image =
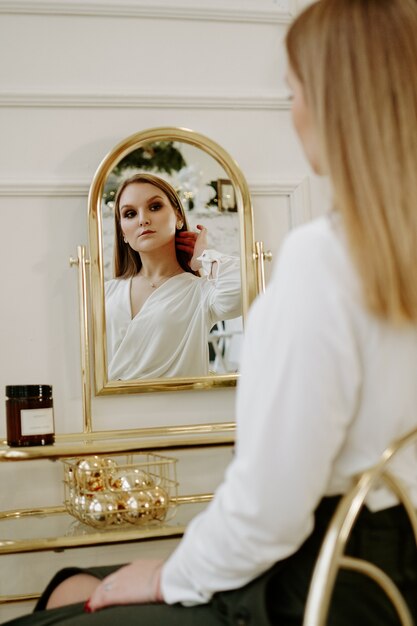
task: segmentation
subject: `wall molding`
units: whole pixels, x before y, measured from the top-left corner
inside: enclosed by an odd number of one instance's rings
[[[41,181],[37,180],[20,180],[4,179],[0,181],[0,196],[19,197],[26,197],[30,196],[37,197],[80,197],[88,195],[89,188],[91,181],[87,180],[45,180]],[[293,197],[304,181],[298,181],[280,182],[258,182],[248,183],[251,193],[254,197],[271,196],[284,196]]]
[[[290,109],[290,102],[286,94],[253,96],[248,94],[230,96],[214,95],[161,94],[91,93],[67,93],[24,91],[0,92],[0,107],[37,108],[132,108],[145,109],[150,108],[169,109],[222,109],[245,110],[273,110],[277,111]]]
[[[232,6],[203,7],[156,5],[145,3],[137,4],[113,1],[95,1],[73,2],[69,0],[59,3],[54,0],[37,0],[33,1],[21,0],[0,0],[0,14],[11,14],[98,17],[146,18],[159,19],[203,21],[242,22],[269,24],[288,24],[292,19],[297,7],[296,0],[288,0],[288,10],[280,10],[256,9],[249,6],[239,8]],[[253,2],[254,7],[257,5]]]
[[[309,178],[305,177],[299,184],[295,185],[289,195],[289,218],[290,228],[293,228],[309,221],[312,219],[311,198]]]
[[[312,216],[310,201],[309,179],[306,177],[301,180],[285,182],[258,182],[248,183],[252,197],[278,197],[287,196],[289,201],[289,222],[291,228],[310,220]],[[31,181],[27,180],[0,180],[0,197],[40,197],[44,198],[51,197],[57,197],[70,198],[77,197],[87,198],[91,181],[81,180],[68,181],[58,180]]]
[[[253,195],[260,196],[291,196],[303,182],[298,179],[294,180],[277,181],[253,182],[250,186]]]
[[[305,177],[301,180],[282,182],[275,182],[257,183],[249,184],[252,197],[263,196],[278,197],[287,196],[289,203],[288,208],[290,229],[312,220],[311,199],[309,177]]]
[[[33,197],[43,198],[50,197],[62,197],[66,198],[77,197],[87,197],[89,189],[91,183],[86,181],[74,181],[52,180],[47,181],[13,180],[0,180],[0,197]]]

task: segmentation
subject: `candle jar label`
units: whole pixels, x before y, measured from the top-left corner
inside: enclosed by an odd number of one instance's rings
[[[53,408],[45,408],[43,409],[25,409],[20,411],[21,419],[21,432],[22,436],[28,436],[44,434],[54,434],[54,427]]]

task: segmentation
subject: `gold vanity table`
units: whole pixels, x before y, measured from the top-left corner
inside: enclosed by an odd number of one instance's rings
[[[63,503],[48,507],[0,511],[0,556],[5,555],[51,551],[134,542],[178,538],[184,533],[187,523],[213,498],[211,493],[189,495],[183,494],[175,496],[172,503],[177,509],[174,517],[169,521],[156,525],[100,530],[81,524],[68,514]],[[211,447],[232,446],[234,439],[234,423],[217,424],[142,430],[140,437],[136,431],[126,431],[123,438],[115,439],[112,432],[87,435],[69,435],[58,437],[54,446],[15,448],[8,447],[3,443],[0,447],[0,463],[12,463],[39,460],[59,461],[63,459],[99,455],[107,456],[134,453],[200,449]],[[40,595],[38,591],[28,594],[0,596],[0,605],[34,600]]]

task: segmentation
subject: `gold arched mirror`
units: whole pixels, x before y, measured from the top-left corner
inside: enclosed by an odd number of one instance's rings
[[[187,129],[166,127],[140,131],[122,141],[104,158],[95,175],[89,192],[89,226],[95,383],[96,394],[132,393],[182,389],[203,389],[235,385],[239,369],[239,354],[245,316],[256,292],[252,207],[247,183],[237,164],[223,148],[209,138]],[[128,178],[140,172],[153,175],[171,184],[181,201],[188,230],[196,232],[198,223],[207,229],[209,259],[216,270],[192,274],[184,272],[164,280],[160,287],[151,283],[150,294],[136,314],[132,302],[132,287],[134,278],[115,274],[114,255],[121,233],[117,225],[123,217],[115,201],[118,187]],[[239,311],[235,306],[223,313],[213,314],[214,293],[224,272],[223,284],[230,282],[226,267],[232,268],[239,281]],[[189,348],[194,354],[201,349],[207,360],[206,369],[194,366],[191,359],[183,371],[177,362],[187,361],[182,351]],[[193,313],[198,292],[211,310],[197,320]],[[116,307],[108,298],[114,287],[119,291]],[[185,314],[191,318],[180,328],[177,323]],[[159,363],[149,366],[149,355],[152,350],[157,351],[150,359]]]

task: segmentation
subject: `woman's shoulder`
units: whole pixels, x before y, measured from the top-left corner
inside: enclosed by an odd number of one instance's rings
[[[197,289],[201,281],[199,276],[197,276],[190,272],[184,271],[168,280],[165,284],[165,293],[169,292],[179,294],[177,295],[185,294],[189,294],[193,290]]]
[[[175,277],[180,283],[189,285],[192,284],[196,284],[200,281],[200,276],[193,274],[195,273],[185,271]]]
[[[117,278],[106,281],[104,286],[105,288],[105,293],[106,297],[122,291],[128,288],[130,283],[130,278],[127,279],[123,278]]]
[[[337,257],[341,263],[342,262],[350,264],[350,256],[342,223],[339,215],[333,212],[331,212],[295,228],[288,233],[284,240],[280,254],[281,257],[291,258],[298,263],[312,262],[328,264],[331,260],[336,261]]]
[[[348,246],[342,222],[340,216],[332,212],[317,218],[292,230],[285,238],[281,248],[275,270],[275,277],[284,275],[293,280],[299,279],[312,284],[318,282],[322,284],[328,282],[349,284],[351,288],[356,289],[358,278]]]
[[[341,245],[343,238],[343,229],[340,216],[335,212],[329,212],[325,214],[294,228],[286,235],[285,244],[287,245],[303,247],[307,245],[308,247],[313,246],[319,242],[328,246],[337,245]]]

